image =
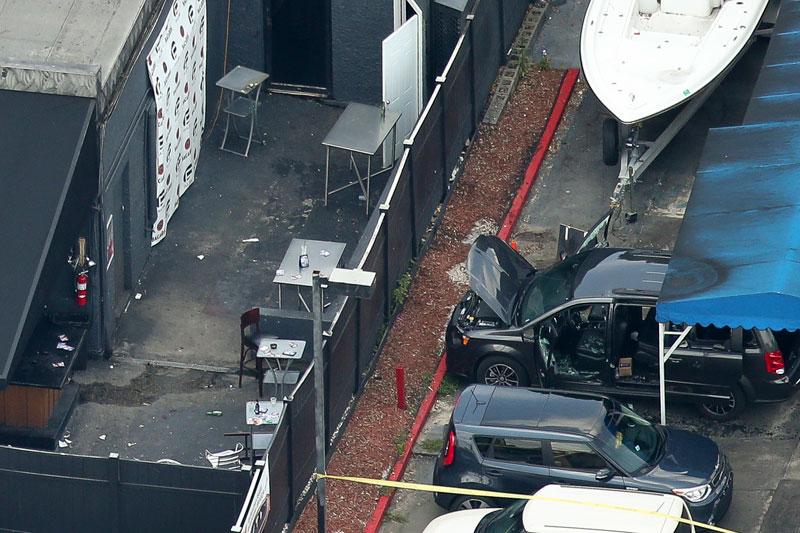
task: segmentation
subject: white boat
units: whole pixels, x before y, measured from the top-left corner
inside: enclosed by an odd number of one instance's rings
[[[727,71],[745,49],[746,45],[759,23],[769,0],[591,0],[583,23],[581,39],[581,59],[584,76],[592,90],[605,107],[623,124],[634,124],[664,112],[687,101]]]

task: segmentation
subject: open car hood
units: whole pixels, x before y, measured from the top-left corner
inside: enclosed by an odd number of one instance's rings
[[[477,238],[468,255],[467,266],[471,288],[498,316],[506,324],[512,324],[512,315],[516,298],[520,288],[524,281],[536,272],[535,268],[502,240],[495,236],[484,235]]]

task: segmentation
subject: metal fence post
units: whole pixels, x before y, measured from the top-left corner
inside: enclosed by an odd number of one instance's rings
[[[361,325],[361,299],[355,299],[355,340],[356,344],[355,349],[355,355],[356,359],[354,367],[355,378],[353,394],[357,395],[362,388],[361,377],[361,334],[362,330]]]
[[[284,402],[285,406],[284,417],[282,423],[287,425],[286,443],[287,455],[287,485],[288,489],[286,497],[288,502],[286,519],[283,522],[290,523],[294,517],[294,503],[293,498],[295,486],[294,479],[294,461],[292,444],[293,440],[293,430],[292,415],[294,398],[292,397],[291,401]],[[270,486],[272,479],[270,476]]]
[[[440,99],[440,118],[442,126],[441,129],[440,142],[441,158],[443,162],[442,183],[442,189],[441,200],[443,201],[446,196],[448,180],[448,173],[450,170],[448,158],[447,136],[447,94],[445,88],[446,76],[438,76],[435,81],[440,87],[439,93]]]
[[[477,127],[476,90],[476,85],[475,78],[476,74],[475,65],[475,43],[473,26],[475,17],[474,13],[466,16],[467,22],[467,39],[470,45],[469,58],[469,69],[470,73],[469,80],[470,84],[471,126],[470,137],[473,136]]]
[[[409,186],[410,202],[411,218],[410,216],[411,228],[412,259],[416,261],[419,257],[418,250],[418,240],[416,222],[416,205],[414,179],[414,166],[413,161],[414,157],[413,150],[413,141],[406,139],[403,142],[404,146],[408,149],[408,157],[406,163],[409,175]]]
[[[391,312],[391,306],[392,302],[391,298],[392,292],[391,281],[389,278],[389,242],[388,219],[388,210],[381,206],[380,209],[383,215],[384,215],[382,224],[383,226],[384,243],[383,264],[383,276],[384,280],[383,284],[384,296],[384,322],[388,322]]]
[[[111,509],[109,510],[111,515],[108,524],[112,532],[117,533],[121,531],[121,522],[120,487],[120,465],[118,453],[110,453],[108,460],[108,480],[111,493]]]

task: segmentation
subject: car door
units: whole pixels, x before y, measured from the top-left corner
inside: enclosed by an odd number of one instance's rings
[[[540,439],[518,436],[475,436],[475,442],[482,457],[482,470],[494,490],[513,493],[530,494],[550,483],[549,469],[544,463],[544,456],[543,445]]]
[[[609,376],[608,351],[608,320],[609,304],[604,302],[579,303],[561,310],[537,324],[535,348],[539,359],[543,366],[548,386],[570,390],[594,390],[608,386]]]
[[[571,256],[592,248],[608,246],[607,236],[611,220],[615,210],[611,209],[604,214],[588,231],[584,232],[578,229],[562,224],[560,228],[557,251],[559,260],[563,260]]]
[[[589,486],[612,488],[625,488],[624,476],[587,443],[581,442],[554,439],[546,442],[545,450],[546,462],[550,469],[550,479],[555,483],[568,485]],[[610,469],[614,474],[612,478],[601,481],[598,477],[598,473],[605,469]]]
[[[741,342],[736,343],[732,342],[730,328],[707,327],[696,325],[667,361],[665,365],[665,377],[669,388],[676,387],[683,390],[689,389],[693,392],[712,392],[721,388],[731,387],[738,383],[743,370]]]

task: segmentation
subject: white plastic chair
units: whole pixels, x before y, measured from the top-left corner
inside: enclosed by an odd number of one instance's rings
[[[211,452],[205,449],[205,457],[209,462],[213,468],[226,469],[233,470],[241,468],[241,455],[244,450],[244,447],[242,443],[237,443],[234,449],[224,450],[217,452]]]

